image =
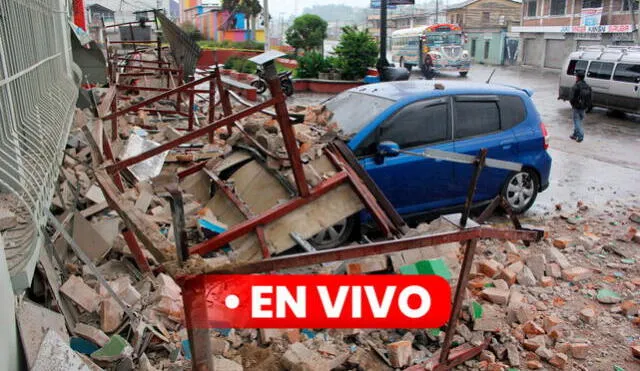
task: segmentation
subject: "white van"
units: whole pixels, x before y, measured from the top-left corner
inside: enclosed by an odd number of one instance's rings
[[[624,112],[640,113],[640,46],[625,47],[619,46],[589,46],[570,54],[564,65],[560,76],[559,89],[559,99],[571,100],[571,89],[575,82],[575,74],[580,71],[585,74],[585,81],[592,87],[592,106],[602,107]]]

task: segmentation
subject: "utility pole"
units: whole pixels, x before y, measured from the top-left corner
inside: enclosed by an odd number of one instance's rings
[[[387,52],[387,8],[388,0],[381,0],[380,3],[380,55],[376,68],[381,72],[385,68],[389,66],[389,63],[386,56]]]
[[[270,27],[269,26],[269,15],[268,4],[268,0],[264,0],[263,10],[264,26],[264,34],[265,38],[264,49],[266,51],[270,50],[270,36],[269,31]]]

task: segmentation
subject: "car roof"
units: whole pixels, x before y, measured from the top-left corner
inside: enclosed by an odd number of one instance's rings
[[[476,83],[472,83],[467,81],[435,80],[411,80],[407,81],[385,82],[365,85],[350,89],[350,91],[389,99],[396,101],[407,99],[422,99],[437,95],[478,94],[516,94],[520,95],[524,94],[523,90],[507,85]],[[442,88],[436,89],[436,84],[441,85]]]

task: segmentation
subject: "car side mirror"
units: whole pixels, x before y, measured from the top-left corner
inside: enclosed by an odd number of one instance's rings
[[[397,143],[390,141],[384,141],[378,144],[375,159],[376,164],[382,164],[385,157],[395,157],[399,155],[399,151],[400,147]]]

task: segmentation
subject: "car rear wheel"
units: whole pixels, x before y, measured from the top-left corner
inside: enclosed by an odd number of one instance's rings
[[[502,195],[512,209],[514,213],[519,214],[523,213],[529,209],[536,200],[539,188],[539,181],[536,174],[529,170],[523,170],[509,176],[503,188]]]
[[[352,216],[342,220],[330,227],[320,232],[309,239],[308,242],[318,250],[324,250],[338,247],[349,241],[358,221],[358,215]]]
[[[466,72],[459,72],[460,77],[466,77],[468,72],[464,71]]]

